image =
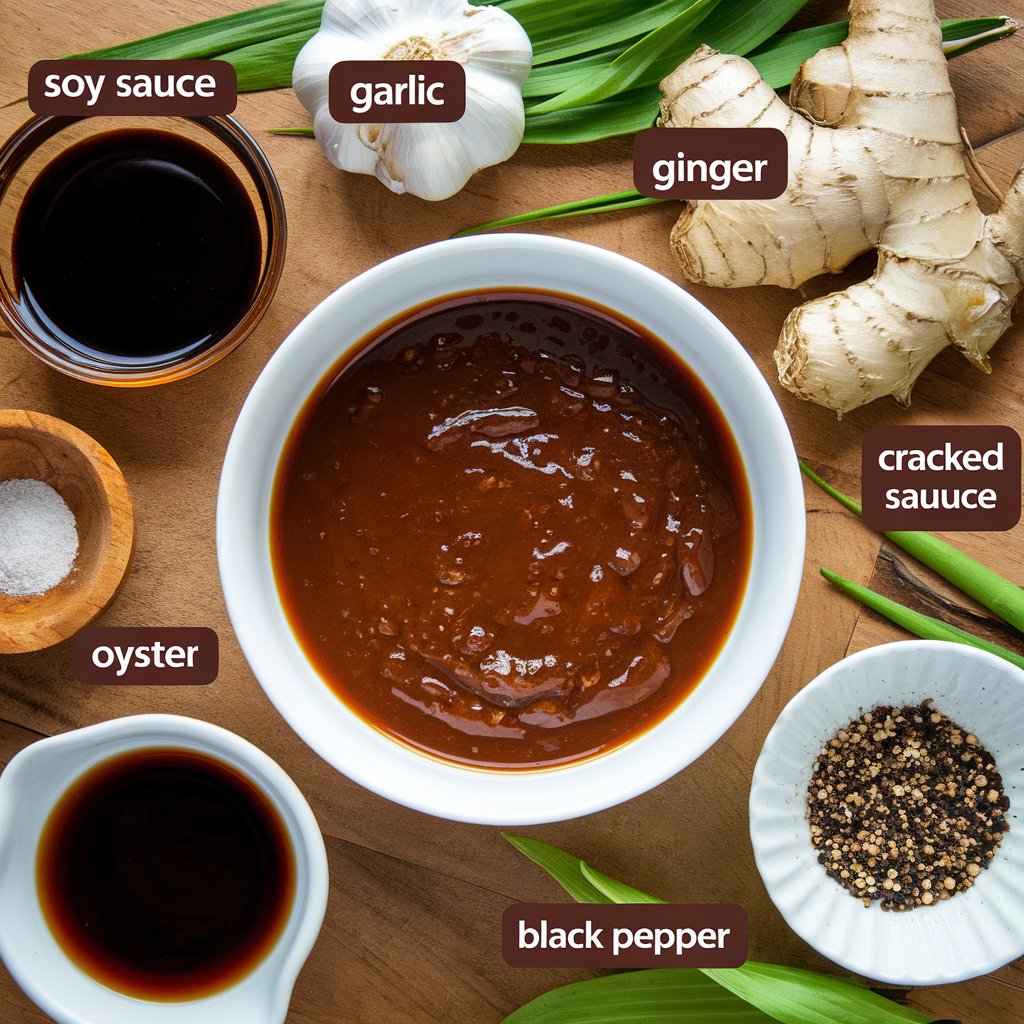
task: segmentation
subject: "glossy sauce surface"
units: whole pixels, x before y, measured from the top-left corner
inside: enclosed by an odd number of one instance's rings
[[[278,470],[272,510],[272,553],[277,582],[292,627],[311,661],[344,702],[375,726],[417,748],[454,761],[489,767],[531,767],[577,760],[618,745],[661,719],[684,700],[720,649],[735,617],[747,577],[751,538],[749,497],[735,444],[716,407],[694,376],[666,346],[608,312],[556,294],[511,291],[454,296],[388,324],[313,395],[296,425]]]
[[[108,987],[141,999],[171,1001],[193,1000],[230,986],[252,970],[276,942],[289,918],[295,890],[294,856],[285,828],[267,798],[233,767],[195,751],[155,748],[116,756],[85,772],[61,799],[46,823],[37,855],[37,886],[46,921],[65,952],[84,972]]]
[[[186,359],[217,342],[240,320],[255,292],[261,259],[261,240],[253,204],[236,175],[224,162],[199,144],[167,132],[145,129],[127,129],[94,136],[69,147],[44,168],[26,193],[15,228],[14,259],[22,316],[77,356],[128,366],[162,356],[169,364]]]

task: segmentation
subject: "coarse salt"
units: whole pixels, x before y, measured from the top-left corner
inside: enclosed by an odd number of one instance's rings
[[[13,597],[37,596],[45,593],[63,581],[71,570],[78,553],[79,543],[75,517],[62,497],[53,487],[39,480],[27,479],[0,480],[0,592]]]

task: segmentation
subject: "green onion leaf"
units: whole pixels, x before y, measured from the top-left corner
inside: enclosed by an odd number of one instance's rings
[[[821,49],[840,44],[847,36],[848,22],[842,21],[773,36],[747,55],[767,83],[777,90],[788,87],[800,66]],[[947,58],[962,54],[1013,34],[1018,24],[1007,17],[947,20],[942,22],[943,48]]]
[[[884,536],[945,579],[1021,632],[1024,632],[1024,590],[1012,582],[953,546],[930,533],[919,531],[883,531]],[[842,505],[860,517],[862,513],[861,505],[826,482],[801,461],[800,466],[805,475]]]
[[[825,579],[872,610],[919,637],[931,640],[942,640],[970,646],[996,655],[1024,670],[1024,658],[1012,651],[930,616],[918,612],[881,595],[867,587],[855,583],[822,566],[819,571]]]
[[[584,876],[582,869],[584,865],[581,860],[554,846],[532,838],[514,836],[503,833],[504,838],[519,851],[553,877],[577,903],[609,903],[613,901]]]
[[[544,91],[591,90],[603,77],[617,77],[623,80],[611,84],[615,95],[633,86],[654,86],[703,43],[725,52],[744,54],[774,33],[804,6],[808,0],[789,0],[782,4],[766,4],[761,0],[728,0],[705,12],[693,40],[677,39],[674,46],[670,45],[671,36],[679,34],[679,25],[673,30],[663,18],[644,39],[633,40],[629,49],[611,47],[603,53],[607,60],[603,63],[587,57],[572,73],[546,79],[538,73],[545,68],[536,68],[526,96],[544,95]],[[640,108],[630,130],[635,131],[653,124],[660,92],[652,89],[650,111]],[[651,57],[659,46],[666,51],[660,59]],[[585,103],[578,98],[571,105],[577,107]],[[535,55],[534,65],[543,64]],[[676,3],[668,14],[675,13]],[[559,82],[558,90],[550,87]],[[523,0],[529,4],[538,0]],[[688,13],[684,10],[676,18]]]
[[[697,971],[673,969],[628,972],[560,987],[533,1000],[505,1018],[504,1024],[773,1024],[774,1018],[769,1017]]]
[[[765,81],[775,89],[783,89],[788,87],[802,64],[821,49],[840,44],[847,38],[849,22],[843,21],[809,28],[789,33],[778,33],[767,40],[747,55]]]
[[[591,105],[538,113],[543,104],[528,106],[525,142],[544,144],[569,144],[593,141],[624,134],[633,134],[654,124],[662,94],[656,86],[648,86]],[[836,23],[773,37],[764,44],[762,35],[755,41],[763,43],[748,57],[773,88],[787,88],[802,63],[821,48],[839,43],[846,37],[847,22]],[[1008,36],[1016,29],[1016,23],[1006,18],[987,18],[943,22],[947,56],[952,57]],[[726,11],[738,15],[737,4],[720,5],[704,20],[699,34],[703,40],[726,52],[743,53],[749,39],[750,17],[743,22],[746,34],[733,46],[723,43],[726,27],[713,25]],[[743,6],[756,6],[757,15],[763,18],[775,7],[757,0],[756,5],[743,1]],[[791,0],[788,10],[797,11],[804,3]]]
[[[523,87],[524,98],[552,96],[573,87],[580,81],[609,64],[627,48],[625,44],[616,44],[585,55],[548,64],[538,64],[535,59],[532,70]],[[635,39],[628,42],[631,46]]]
[[[128,43],[74,55],[80,58],[163,59],[190,58],[211,58],[244,47],[304,31],[308,32],[307,38],[316,32],[320,24],[323,0],[281,0],[279,2],[216,18]],[[291,70],[289,66],[288,77],[290,82]]]
[[[700,42],[722,52],[744,56],[776,33],[786,24],[807,4],[808,0],[774,0],[770,3],[763,0],[730,0],[711,13],[702,25]],[[678,63],[684,58],[680,55]]]
[[[549,207],[513,216],[456,232],[452,237],[462,237],[490,230],[543,220],[549,220],[609,212],[662,203],[663,199],[646,197],[633,190]]]
[[[702,972],[737,996],[783,1024],[926,1024],[932,1019],[914,1010],[899,1005],[868,989],[835,977],[800,969],[748,961],[743,967],[732,969],[706,969]]]
[[[830,484],[812,470],[801,458],[798,463],[803,474],[827,494],[857,516],[862,517],[862,506],[851,498]]]
[[[639,3],[635,0],[603,0],[599,3],[589,0],[509,0],[501,7],[517,19],[532,41],[534,49],[534,64],[543,64],[583,54],[644,35],[660,27],[678,13],[682,0],[659,0],[649,3]]]
[[[665,902],[602,874],[589,866],[585,862],[581,862],[580,869],[585,879],[610,901],[616,904],[660,904]]]
[[[230,62],[236,69],[239,92],[251,92],[291,86],[293,66],[299,51],[310,38],[310,33],[301,31],[292,34],[260,42],[221,54],[217,58]]]
[[[740,968],[699,970],[701,974],[735,997],[704,1007],[700,1001],[713,998],[708,987],[685,980],[697,976],[695,971],[680,969],[637,972],[600,979],[605,988],[587,989],[598,982],[586,982],[550,993],[514,1012],[503,1024],[654,1024],[658,1021],[700,1024],[721,1020],[723,1024],[744,1024],[773,1020],[786,1024],[926,1024],[931,1019],[856,984],[814,972],[749,961]],[[558,882],[579,903],[661,903],[658,899],[601,874],[576,857],[539,840],[505,835],[506,839]],[[633,983],[627,980],[648,975],[651,979]],[[649,985],[649,999],[644,996],[644,987]],[[753,1007],[757,1016],[748,1016]]]
[[[1008,17],[965,19],[942,22],[943,32],[943,48],[947,58],[966,53],[1013,34],[1020,27],[1019,23]]]
[[[655,83],[679,64],[682,55],[690,55],[701,42],[696,33],[701,23],[718,4],[720,0],[683,0],[684,8],[668,21],[646,35],[598,73],[583,81],[570,90],[531,108],[531,113],[538,114],[592,104],[640,86]]]
[[[590,142],[623,135],[633,134],[645,128],[652,127],[658,114],[658,105],[661,95],[660,90],[655,86],[632,91],[594,104],[546,113],[534,114],[532,108],[527,108],[524,143],[547,144],[570,144]]]

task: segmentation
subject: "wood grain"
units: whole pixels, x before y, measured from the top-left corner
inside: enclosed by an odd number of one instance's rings
[[[262,694],[234,641],[221,598],[214,551],[214,510],[220,465],[234,419],[257,374],[285,335],[319,300],[361,271],[391,255],[443,238],[462,227],[551,203],[630,187],[631,143],[626,139],[575,147],[524,147],[511,162],[477,175],[462,194],[441,205],[393,195],[373,180],[334,172],[308,140],[259,136],[280,179],[289,215],[289,255],[278,296],[256,332],[235,355],[195,378],[148,391],[113,391],[65,379],[45,368],[11,339],[0,334],[0,404],[60,415],[93,435],[123,467],[136,501],[137,558],[121,595],[100,620],[103,625],[210,625],[221,637],[221,676],[205,688],[86,688],[74,683],[68,643],[46,652],[0,658],[0,759],[41,736],[121,715],[152,711],[188,714],[226,726],[259,744],[287,770],[306,793],[327,837],[332,873],[331,905],[325,930],[296,988],[289,1024],[362,1024],[367,1021],[493,1024],[528,998],[586,972],[516,971],[503,965],[498,947],[499,914],[511,899],[562,900],[559,888],[512,851],[495,830],[440,822],[387,803],[331,771],[284,725]],[[785,648],[757,698],[718,744],[685,772],[637,800],[584,819],[527,831],[589,859],[601,869],[670,900],[742,902],[750,912],[752,958],[836,971],[788,929],[764,893],[749,845],[746,808],[751,772],[765,735],[789,697],[874,629],[855,603],[832,590],[816,573],[822,562],[858,582],[870,579],[879,549],[878,538],[822,495],[809,488],[804,586]],[[828,411],[799,402],[777,385],[771,354],[783,320],[794,302],[844,286],[871,271],[866,258],[839,277],[813,281],[797,294],[771,288],[730,292],[688,286],[745,344],[780,400],[800,453],[847,491],[858,494],[860,438],[875,423],[995,422],[1023,429],[1020,393],[1024,332],[1016,327],[995,347],[993,376],[984,377],[951,352],[938,359],[919,384],[911,411],[881,402],[837,421]],[[0,33],[8,49],[0,78],[0,133],[5,135],[29,115],[21,98],[28,68],[35,59],[101,46],[239,8],[248,0],[38,0],[0,7]],[[965,125],[979,153],[1002,188],[1024,156],[1024,37],[958,58],[951,66]],[[633,213],[557,222],[529,229],[580,239],[624,253],[678,281],[667,239],[676,212],[668,204]],[[914,1005],[973,1024],[1024,1024],[1023,969],[1018,964],[983,980],[911,994]],[[307,122],[290,90],[241,97],[237,115],[250,130]],[[1018,574],[1024,529],[1005,535],[960,537],[958,544]],[[5,975],[0,977],[0,1023],[31,1024],[43,1020]],[[981,0],[940,0],[942,17],[1005,13],[1024,19],[1024,0],[992,6]],[[803,15],[806,22],[844,17],[842,3],[816,0]]]

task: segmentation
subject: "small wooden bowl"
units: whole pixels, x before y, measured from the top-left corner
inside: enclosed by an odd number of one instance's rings
[[[36,412],[0,408],[0,481],[12,479],[37,479],[49,484],[62,496],[76,518],[80,549],[72,570],[64,581],[41,596],[12,597],[0,592],[0,655],[40,650],[67,639],[98,616],[118,592],[131,559],[134,540],[134,519],[130,493],[125,479],[109,454],[84,432],[59,419]]]

